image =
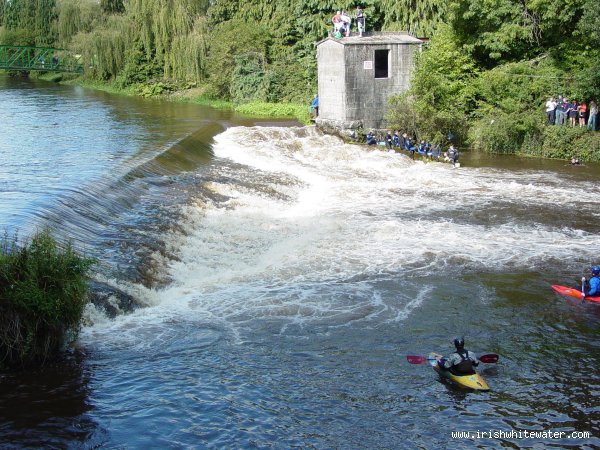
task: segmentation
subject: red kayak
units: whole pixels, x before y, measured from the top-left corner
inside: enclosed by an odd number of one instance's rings
[[[582,292],[577,289],[559,285],[551,285],[552,289],[558,293],[564,295],[580,299],[582,298]],[[586,296],[584,300],[597,303],[600,303],[600,296]]]

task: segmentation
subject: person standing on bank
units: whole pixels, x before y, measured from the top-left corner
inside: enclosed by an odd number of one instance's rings
[[[587,127],[590,130],[595,131],[596,129],[596,123],[597,119],[598,109],[596,102],[592,100],[589,105],[590,107],[589,115]]]
[[[313,99],[309,108],[309,112],[313,118],[319,117],[318,116],[319,105],[318,94],[316,94]]]
[[[548,125],[553,125],[555,122],[555,110],[557,106],[557,103],[553,97],[546,102],[546,113]]]

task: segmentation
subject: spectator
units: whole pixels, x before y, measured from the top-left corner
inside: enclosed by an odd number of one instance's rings
[[[432,150],[432,157],[435,161],[439,161],[439,158],[442,152],[442,149],[440,144],[438,144],[434,146]]]
[[[596,124],[597,120],[598,108],[596,102],[592,100],[590,103],[590,108],[588,122],[587,128],[592,130],[593,131],[597,130],[596,129]]]
[[[454,165],[452,166],[456,166],[457,163],[459,158],[459,153],[457,149],[451,144],[448,150],[447,155],[448,161]]]
[[[357,6],[355,18],[357,25],[359,36],[362,37],[363,33],[365,30],[365,18],[364,13],[361,7]]]
[[[369,145],[376,145],[377,143],[377,141],[372,131],[369,131],[366,136],[366,144]]]
[[[318,117],[318,111],[319,107],[318,94],[316,94],[313,99],[309,108],[309,114],[310,112],[312,118],[314,118]]]
[[[563,97],[559,105],[560,106],[559,113],[559,125],[565,125],[567,124],[569,103],[567,99]]]
[[[399,147],[400,145],[400,138],[398,134],[398,130],[395,130],[392,139],[392,143],[394,147]]]
[[[340,31],[343,35],[344,36],[349,37],[350,35],[351,21],[351,17],[347,15],[345,11],[342,11],[340,18],[342,22],[342,27]]]
[[[391,132],[392,131],[388,131],[385,137],[385,142],[386,148],[391,149],[393,144],[393,138]]]
[[[549,125],[553,125],[555,122],[555,112],[557,105],[557,103],[553,97],[546,102],[546,111],[547,121]]]
[[[571,127],[575,127],[576,125],[578,113],[578,106],[577,102],[573,100],[569,105],[567,110],[568,112],[568,116],[569,124]]]
[[[581,127],[585,126],[585,122],[587,111],[587,106],[585,102],[581,102],[578,106],[577,110],[578,114],[579,122],[579,126]]]
[[[343,26],[343,23],[341,17],[341,11],[338,10],[335,15],[331,18],[334,28],[334,33],[335,37],[338,37],[338,33],[341,38],[341,31],[340,31]]]

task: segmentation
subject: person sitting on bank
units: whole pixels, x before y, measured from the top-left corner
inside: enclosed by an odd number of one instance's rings
[[[438,366],[443,369],[448,370],[455,375],[467,375],[475,373],[474,368],[478,366],[479,362],[476,356],[473,352],[469,351],[464,348],[464,337],[454,339],[454,343],[456,350],[455,352],[438,360]]]
[[[369,145],[376,145],[377,143],[377,141],[372,131],[369,131],[366,136],[366,144]]]
[[[600,266],[592,266],[591,269],[592,277],[586,282],[586,276],[582,277],[582,281],[584,289],[583,296],[596,296],[600,295]]]
[[[393,145],[393,138],[391,132],[391,130],[388,130],[386,135],[385,138],[385,142],[386,148],[391,149],[392,149]]]
[[[399,147],[400,145],[400,138],[398,130],[395,130],[392,139],[392,143],[394,147]]]

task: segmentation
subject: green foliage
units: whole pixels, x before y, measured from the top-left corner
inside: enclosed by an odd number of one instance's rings
[[[139,42],[137,46],[126,48],[124,45],[125,57],[125,61],[122,70],[111,73],[111,78],[118,74],[116,80],[116,84],[122,88],[138,84],[151,83],[162,76],[162,69],[156,60],[147,56],[143,50]]]
[[[35,33],[31,30],[19,28],[15,28],[11,29],[2,28],[0,31],[0,42],[5,45],[35,46]]]
[[[379,8],[383,17],[383,29],[391,31],[408,31],[418,36],[427,37],[431,36],[440,23],[444,22],[447,12],[447,0],[381,0]]]
[[[56,17],[54,9],[55,5],[55,0],[0,0],[2,4],[2,22],[0,23],[7,31],[20,30],[25,30],[32,37],[31,42],[26,45],[50,46],[54,41],[52,24]]]
[[[207,61],[207,71],[209,75],[209,82],[214,89],[213,95],[220,98],[227,99],[232,98],[231,91],[231,84],[236,66],[236,56],[247,54],[254,54],[256,58],[266,59],[268,47],[271,39],[266,29],[258,25],[244,22],[240,20],[233,20],[220,24],[215,27],[210,36],[210,51]],[[243,63],[239,63],[238,72],[243,70]]]
[[[243,103],[255,100],[262,101],[266,100],[267,94],[269,91],[269,74],[265,66],[266,65],[264,57],[260,54],[255,52],[242,54],[234,56],[235,64],[232,73],[232,77],[230,87],[230,95],[234,103]]]
[[[428,46],[417,59],[417,65],[411,77],[411,88],[407,93],[392,100],[386,117],[389,127],[402,130],[433,142],[441,142],[449,130],[460,142],[465,138],[467,126],[466,119],[474,101],[475,92],[472,88],[477,72],[473,62],[457,45],[449,28],[441,27]]]
[[[561,42],[567,40],[572,36],[586,0],[571,0],[567,2],[560,0],[529,0],[517,2],[512,0],[451,0],[449,7],[449,22],[462,46],[484,67],[492,67],[501,62],[532,58]]]
[[[251,102],[235,106],[235,111],[244,114],[252,116],[261,116],[282,118],[291,117],[295,118],[300,122],[306,124],[310,123],[310,119],[306,105],[302,104],[281,103]]]
[[[96,27],[102,27],[105,22],[105,18],[101,15],[101,10],[97,2],[92,0],[57,0],[55,11],[57,17],[53,24],[56,37],[56,44],[60,47],[71,47],[71,39],[79,33],[89,33]]]
[[[542,126],[539,135],[528,137],[525,141],[520,152],[524,155],[567,160],[576,155],[580,161],[600,162],[600,133],[588,131],[585,127],[581,128],[578,127],[572,128],[564,126]]]
[[[100,0],[100,6],[104,12],[108,14],[123,13],[125,10],[123,0]]]
[[[47,230],[36,234],[23,246],[19,246],[17,237],[9,238],[6,234],[0,242],[0,363],[12,366],[44,361],[60,350],[68,333],[78,329],[87,299],[87,275],[94,261],[78,255],[70,244],[61,247]]]

